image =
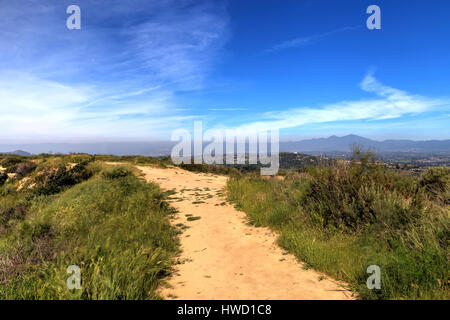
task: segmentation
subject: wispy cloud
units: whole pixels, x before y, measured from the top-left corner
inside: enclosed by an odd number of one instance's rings
[[[177,91],[202,90],[209,72],[220,55],[228,34],[228,19],[224,4],[201,0],[133,0],[124,2],[120,0],[77,0],[82,12],[82,30],[67,30],[65,24],[67,3],[47,0],[25,0],[7,1],[1,0],[0,22],[0,125],[3,129],[0,138],[5,139],[51,138],[102,137],[106,136],[141,137],[170,136],[170,130],[193,116],[183,112],[176,99]]]
[[[151,96],[140,102],[136,101],[132,104],[119,100],[114,104],[110,101],[109,105],[86,108],[82,107],[90,101],[96,101],[97,93],[92,87],[84,86],[70,86],[32,76],[26,73],[9,72],[0,77],[0,127],[2,128],[1,139],[6,140],[26,139],[31,140],[41,139],[48,140],[58,140],[70,138],[110,138],[115,137],[123,139],[132,138],[146,138],[157,137],[159,132],[164,132],[177,126],[181,126],[184,121],[193,119],[192,116],[173,113],[165,111],[169,103],[166,97]]]
[[[450,99],[439,99],[416,95],[384,85],[376,80],[372,73],[368,73],[364,78],[360,84],[360,88],[366,92],[373,93],[379,98],[371,98],[353,101],[343,101],[315,108],[308,107],[269,112],[260,115],[263,121],[252,122],[242,125],[237,128],[242,131],[263,131],[269,128],[278,129],[282,129],[293,128],[311,124],[330,123],[361,120],[368,121],[379,121],[430,112],[439,108],[440,111],[446,110],[450,110]]]
[[[353,30],[360,28],[362,26],[349,26],[330,31],[325,33],[308,36],[304,37],[300,37],[293,39],[287,40],[275,45],[271,48],[266,51],[269,52],[274,52],[297,47],[305,46],[313,43],[335,34]]]
[[[247,108],[211,108],[207,110],[211,111],[246,111],[249,109]]]

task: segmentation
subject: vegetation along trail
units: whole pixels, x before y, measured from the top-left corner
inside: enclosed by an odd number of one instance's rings
[[[245,213],[236,210],[226,202],[222,195],[222,190],[226,187],[227,177],[201,173],[195,173],[178,168],[158,168],[137,166],[145,175],[147,181],[157,182],[163,189],[174,191],[170,201],[175,208],[179,210],[172,222],[176,227],[183,231],[180,237],[182,251],[172,276],[168,280],[168,285],[161,289],[161,295],[166,299],[354,299],[355,297],[345,286],[313,270],[304,268],[303,264],[298,262],[293,255],[288,254],[275,244],[277,235],[266,228],[256,228],[248,224]]]

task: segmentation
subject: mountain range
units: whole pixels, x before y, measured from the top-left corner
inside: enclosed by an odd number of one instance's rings
[[[407,153],[431,153],[450,154],[450,140],[430,140],[424,141],[402,140],[390,140],[378,141],[351,134],[346,136],[338,137],[334,135],[327,138],[320,138],[296,141],[284,141],[280,142],[280,152],[295,152],[308,154],[327,153],[344,153],[351,152],[353,146],[357,145],[364,149],[371,149],[379,153],[394,153],[398,152]],[[172,148],[176,143],[171,141],[153,141],[151,142],[107,142],[85,143],[50,143],[28,144],[0,144],[0,152],[24,155],[44,153],[81,153],[98,154],[131,155],[162,156],[169,155]]]
[[[391,152],[426,153],[434,152],[441,153],[450,153],[450,140],[430,140],[424,141],[402,140],[390,140],[378,141],[351,134],[342,137],[338,137],[334,135],[327,138],[320,138],[297,141],[283,142],[280,143],[280,150],[286,152],[298,152],[309,153],[326,152],[330,153],[337,152],[350,152],[353,146],[359,146],[364,149],[370,149],[380,153]]]

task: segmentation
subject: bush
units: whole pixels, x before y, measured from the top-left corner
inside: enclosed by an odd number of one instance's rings
[[[88,179],[92,176],[92,172],[87,168],[87,162],[82,163],[78,164],[68,171],[65,166],[61,166],[56,169],[51,168],[46,170],[34,179],[37,185],[34,191],[37,195],[49,195],[58,193],[69,187]]]
[[[4,206],[0,206],[0,224],[1,226],[5,226],[10,220],[15,219],[22,219],[26,216],[27,212],[27,205],[28,204],[19,202],[20,203],[18,203],[11,207]]]
[[[82,162],[77,164],[69,171],[75,183],[79,183],[88,179],[93,176],[93,173],[89,166],[90,162],[92,161],[84,161]]]
[[[229,175],[233,176],[234,175],[239,175],[240,173],[238,169],[240,169],[249,167],[248,171],[254,171],[257,169],[253,168],[250,168],[250,166],[242,166],[242,168],[239,167],[237,168],[233,166],[229,166],[217,164],[207,165],[209,164],[185,164],[183,163],[179,165],[179,167],[185,170],[193,172],[207,173],[216,174]]]
[[[450,168],[446,167],[441,167],[437,168],[431,168],[423,173],[419,182],[421,187],[425,188],[426,192],[429,194],[432,199],[438,199],[446,204],[450,204]]]
[[[345,228],[349,231],[356,231],[373,224],[378,224],[395,228],[402,228],[413,222],[423,208],[423,202],[418,190],[417,185],[412,177],[401,177],[396,173],[385,170],[382,165],[373,163],[354,163],[348,165],[343,163],[327,168],[313,168],[309,170],[310,177],[310,187],[302,204],[307,211],[323,223],[323,227],[332,226],[339,228]],[[409,197],[413,196],[415,201],[405,201],[404,196]]]
[[[9,169],[7,168],[13,167],[25,161],[23,158],[19,157],[12,156],[8,156],[8,157],[2,160],[1,164],[4,168]]]
[[[7,181],[8,177],[7,173],[2,171],[0,171],[0,186],[3,186],[6,181]]]
[[[107,179],[117,179],[133,175],[132,170],[126,167],[125,167],[119,166],[121,167],[116,167],[112,169],[104,171],[103,173],[103,177]]]
[[[26,161],[28,162],[25,162],[18,164],[16,170],[15,169],[16,176],[19,180],[20,179],[27,176],[35,170],[37,166],[34,162],[30,161]]]

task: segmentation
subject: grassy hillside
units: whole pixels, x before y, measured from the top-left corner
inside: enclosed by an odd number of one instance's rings
[[[167,196],[156,185],[145,183],[134,168],[126,165],[110,166],[104,162],[124,162],[135,164],[170,165],[170,160],[145,157],[120,157],[77,154],[61,156],[45,155],[27,157],[0,155],[0,197],[0,299],[159,299],[156,288],[169,271],[178,250],[176,231],[170,225],[168,219],[174,212],[166,203]],[[375,161],[370,154],[358,154],[352,162],[336,161],[321,167],[319,163],[302,170],[283,170],[281,179],[262,179],[256,170],[242,170],[226,166],[180,165],[187,170],[229,175],[228,196],[238,209],[244,210],[252,223],[258,226],[268,226],[280,232],[279,243],[311,267],[345,281],[365,299],[449,299],[450,172],[448,167],[430,169],[418,177],[405,172],[390,170]],[[70,264],[81,267],[82,290],[67,290],[67,268]],[[369,290],[366,285],[368,265],[378,265],[381,269],[381,290]]]
[[[290,171],[283,180],[275,179],[263,179],[254,174],[233,177],[228,184],[229,198],[237,208],[247,213],[251,223],[260,226],[268,226],[280,232],[279,244],[294,254],[307,265],[349,283],[364,299],[449,299],[449,240],[450,168],[431,168],[419,178],[385,169],[369,155],[363,155],[349,163],[340,162],[328,167],[312,167],[302,172]],[[366,270],[369,265],[378,265],[381,269],[381,290],[369,290],[366,285],[367,276]]]
[[[158,299],[156,289],[163,276],[169,271],[178,247],[175,231],[170,225],[168,218],[173,212],[165,201],[166,196],[156,185],[142,182],[131,167],[110,167],[87,156],[80,156],[76,158],[52,157],[17,162],[9,158],[2,161],[2,166],[14,174],[0,186],[0,299]],[[81,290],[69,290],[66,285],[67,269],[71,264],[81,267]]]

